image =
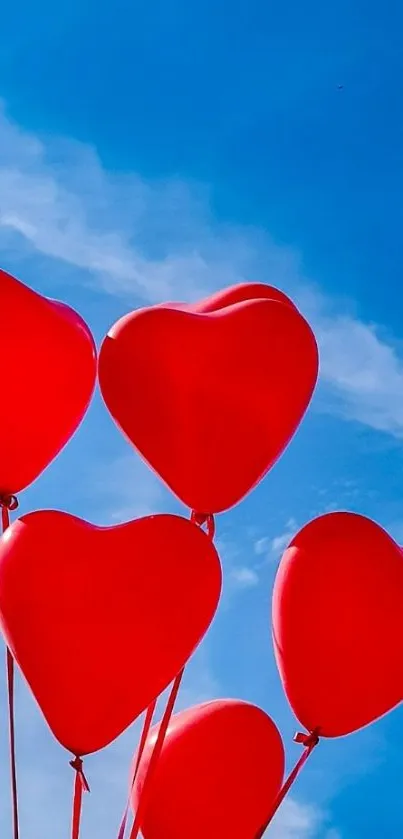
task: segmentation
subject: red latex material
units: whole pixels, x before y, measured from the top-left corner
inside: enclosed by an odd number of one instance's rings
[[[94,341],[88,328],[79,315],[63,304],[46,299],[4,272],[0,270],[0,356],[10,369],[2,396],[2,409],[0,413],[0,497],[16,493],[32,483],[64,446],[81,421],[90,401],[96,379],[96,355]]]
[[[202,313],[209,313],[239,303],[255,299],[265,299],[276,300],[296,308],[294,304],[286,294],[274,287],[261,283],[243,283],[219,291],[200,301],[188,304],[170,304],[174,307],[190,311]]]
[[[96,527],[65,513],[43,511],[29,514],[14,522],[0,541],[0,618],[5,637],[55,736],[72,754],[81,756],[100,749],[117,737],[167,686],[182,668],[210,624],[218,603],[221,584],[221,569],[217,553],[210,539],[200,528],[183,518],[166,515],[151,517],[108,528]]]
[[[349,513],[332,513],[314,520],[297,534],[282,558],[275,583],[273,599],[273,634],[276,657],[286,694],[297,718],[309,731],[316,730],[320,736],[335,737],[350,733],[372,722],[390,710],[401,701],[403,693],[403,673],[401,663],[403,659],[403,561],[400,549],[383,529],[365,517]]]
[[[161,754],[155,770],[141,825],[143,839],[221,839],[228,836],[232,839],[252,839],[268,817],[281,787],[284,770],[284,751],[280,735],[274,724],[262,710],[243,702],[231,700],[220,700],[195,707],[174,716],[171,721]],[[133,805],[136,810],[152,749],[159,730],[157,726],[152,731],[142,759],[133,792]]]
[[[199,313],[209,313],[239,303],[254,299],[265,299],[276,300],[296,308],[294,304],[288,296],[283,292],[276,288],[263,283],[258,283],[246,282],[220,290],[207,297],[195,302],[187,303],[175,301],[165,302],[148,308],[172,308]]]
[[[255,298],[227,304],[247,292],[230,290],[193,306],[171,304],[137,311],[121,319],[109,332],[100,350],[99,377],[103,398],[116,423],[145,459],[184,503],[198,512],[216,513],[235,505],[256,484],[279,457],[295,432],[310,401],[317,378],[318,360],[316,343],[310,327],[289,301]]]

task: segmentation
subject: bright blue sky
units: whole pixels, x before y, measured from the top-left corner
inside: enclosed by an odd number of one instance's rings
[[[321,348],[321,383],[307,419],[285,456],[257,491],[240,507],[219,519],[218,533],[226,576],[225,595],[214,627],[189,669],[182,705],[212,696],[239,696],[262,704],[275,719],[289,745],[295,725],[281,692],[272,657],[268,615],[271,587],[281,547],[296,528],[325,509],[348,508],[373,516],[403,542],[402,494],[403,378],[401,203],[403,180],[401,12],[397,0],[385,4],[343,0],[329,8],[318,0],[291,0],[270,10],[262,0],[192,4],[179,0],[53,4],[21,2],[3,9],[0,69],[4,107],[0,120],[0,241],[2,265],[45,293],[71,303],[84,315],[99,340],[117,316],[144,302],[187,297],[244,279],[263,280],[280,286],[295,297],[315,328]],[[322,744],[269,835],[274,839],[354,839],[396,835],[403,827],[401,807],[403,716],[401,709],[367,730],[344,741]],[[56,463],[23,497],[22,509],[56,506],[105,524],[149,511],[176,509],[175,503],[135,457],[114,428],[97,396],[82,429]],[[67,835],[72,779],[66,756],[53,742],[22,685],[18,697],[18,742],[23,830],[32,839],[58,839]],[[134,730],[104,754],[87,762],[93,793],[85,802],[83,838],[113,839],[124,800],[127,770],[137,734]],[[8,789],[5,724],[0,726],[0,773],[3,790]],[[8,835],[9,817],[7,795],[0,802],[1,835]]]

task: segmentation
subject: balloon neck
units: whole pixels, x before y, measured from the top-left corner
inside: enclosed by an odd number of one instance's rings
[[[294,737],[294,742],[302,745],[307,749],[311,750],[318,745],[320,739],[319,734],[319,730],[318,728],[308,733],[301,732],[297,732]]]
[[[9,526],[9,512],[18,509],[19,503],[17,497],[13,495],[0,495],[1,521],[2,519],[2,530],[5,531]]]
[[[199,527],[202,528],[205,526],[207,535],[213,540],[215,535],[215,520],[213,514],[199,513],[192,509],[191,516],[191,521]]]
[[[70,761],[70,765],[75,771],[81,783],[83,791],[90,792],[90,788],[84,773],[83,768],[83,760],[79,756],[75,756],[74,760]]]
[[[0,507],[7,509],[9,511],[13,511],[17,509],[19,505],[18,498],[14,495],[7,494],[3,495],[0,495]]]

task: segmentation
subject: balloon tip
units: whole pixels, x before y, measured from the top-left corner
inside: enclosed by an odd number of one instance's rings
[[[17,497],[14,495],[0,495],[0,506],[7,510],[12,511],[16,510],[18,508],[19,504]]]
[[[320,730],[316,729],[309,733],[297,732],[294,737],[294,742],[301,744],[310,749],[314,748],[319,742],[319,731]]]

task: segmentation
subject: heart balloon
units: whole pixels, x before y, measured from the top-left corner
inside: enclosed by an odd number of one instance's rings
[[[282,558],[275,583],[273,601],[273,633],[275,653],[285,691],[296,716],[308,731],[317,730],[322,736],[335,737],[350,733],[372,722],[398,704],[403,696],[403,559],[399,547],[381,527],[365,517],[349,513],[332,513],[313,520],[296,535]]]
[[[146,795],[141,828],[144,839],[221,839],[253,839],[269,817],[282,783],[284,768],[284,750],[280,735],[274,723],[262,710],[248,703],[232,700],[219,700],[194,707],[175,715],[172,719]],[[132,801],[135,812],[143,791],[150,759],[158,732],[158,725],[151,732],[141,760],[132,795]]]
[[[102,345],[99,363],[99,380],[105,402],[117,424],[145,459],[184,503],[199,513],[216,513],[233,506],[254,486],[279,457],[294,433],[308,405],[316,382],[318,365],[317,348],[311,329],[293,305],[279,300],[256,298],[226,305],[224,292],[219,307],[207,313],[168,305],[137,311],[121,319],[111,330]]]
[[[8,371],[2,390],[2,403],[0,415],[0,498],[17,493],[32,483],[64,446],[81,421],[91,399],[96,377],[96,355],[94,341],[88,328],[79,315],[63,304],[46,299],[4,272],[0,270],[0,353]]]
[[[220,562],[212,542],[200,528],[183,518],[167,515],[149,517],[113,527],[99,528],[65,513],[50,511],[41,511],[29,514],[14,522],[0,540],[0,621],[7,643],[30,686],[55,737],[73,754],[81,756],[100,749],[112,741],[157,697],[184,665],[210,624],[218,604],[221,584]]]

